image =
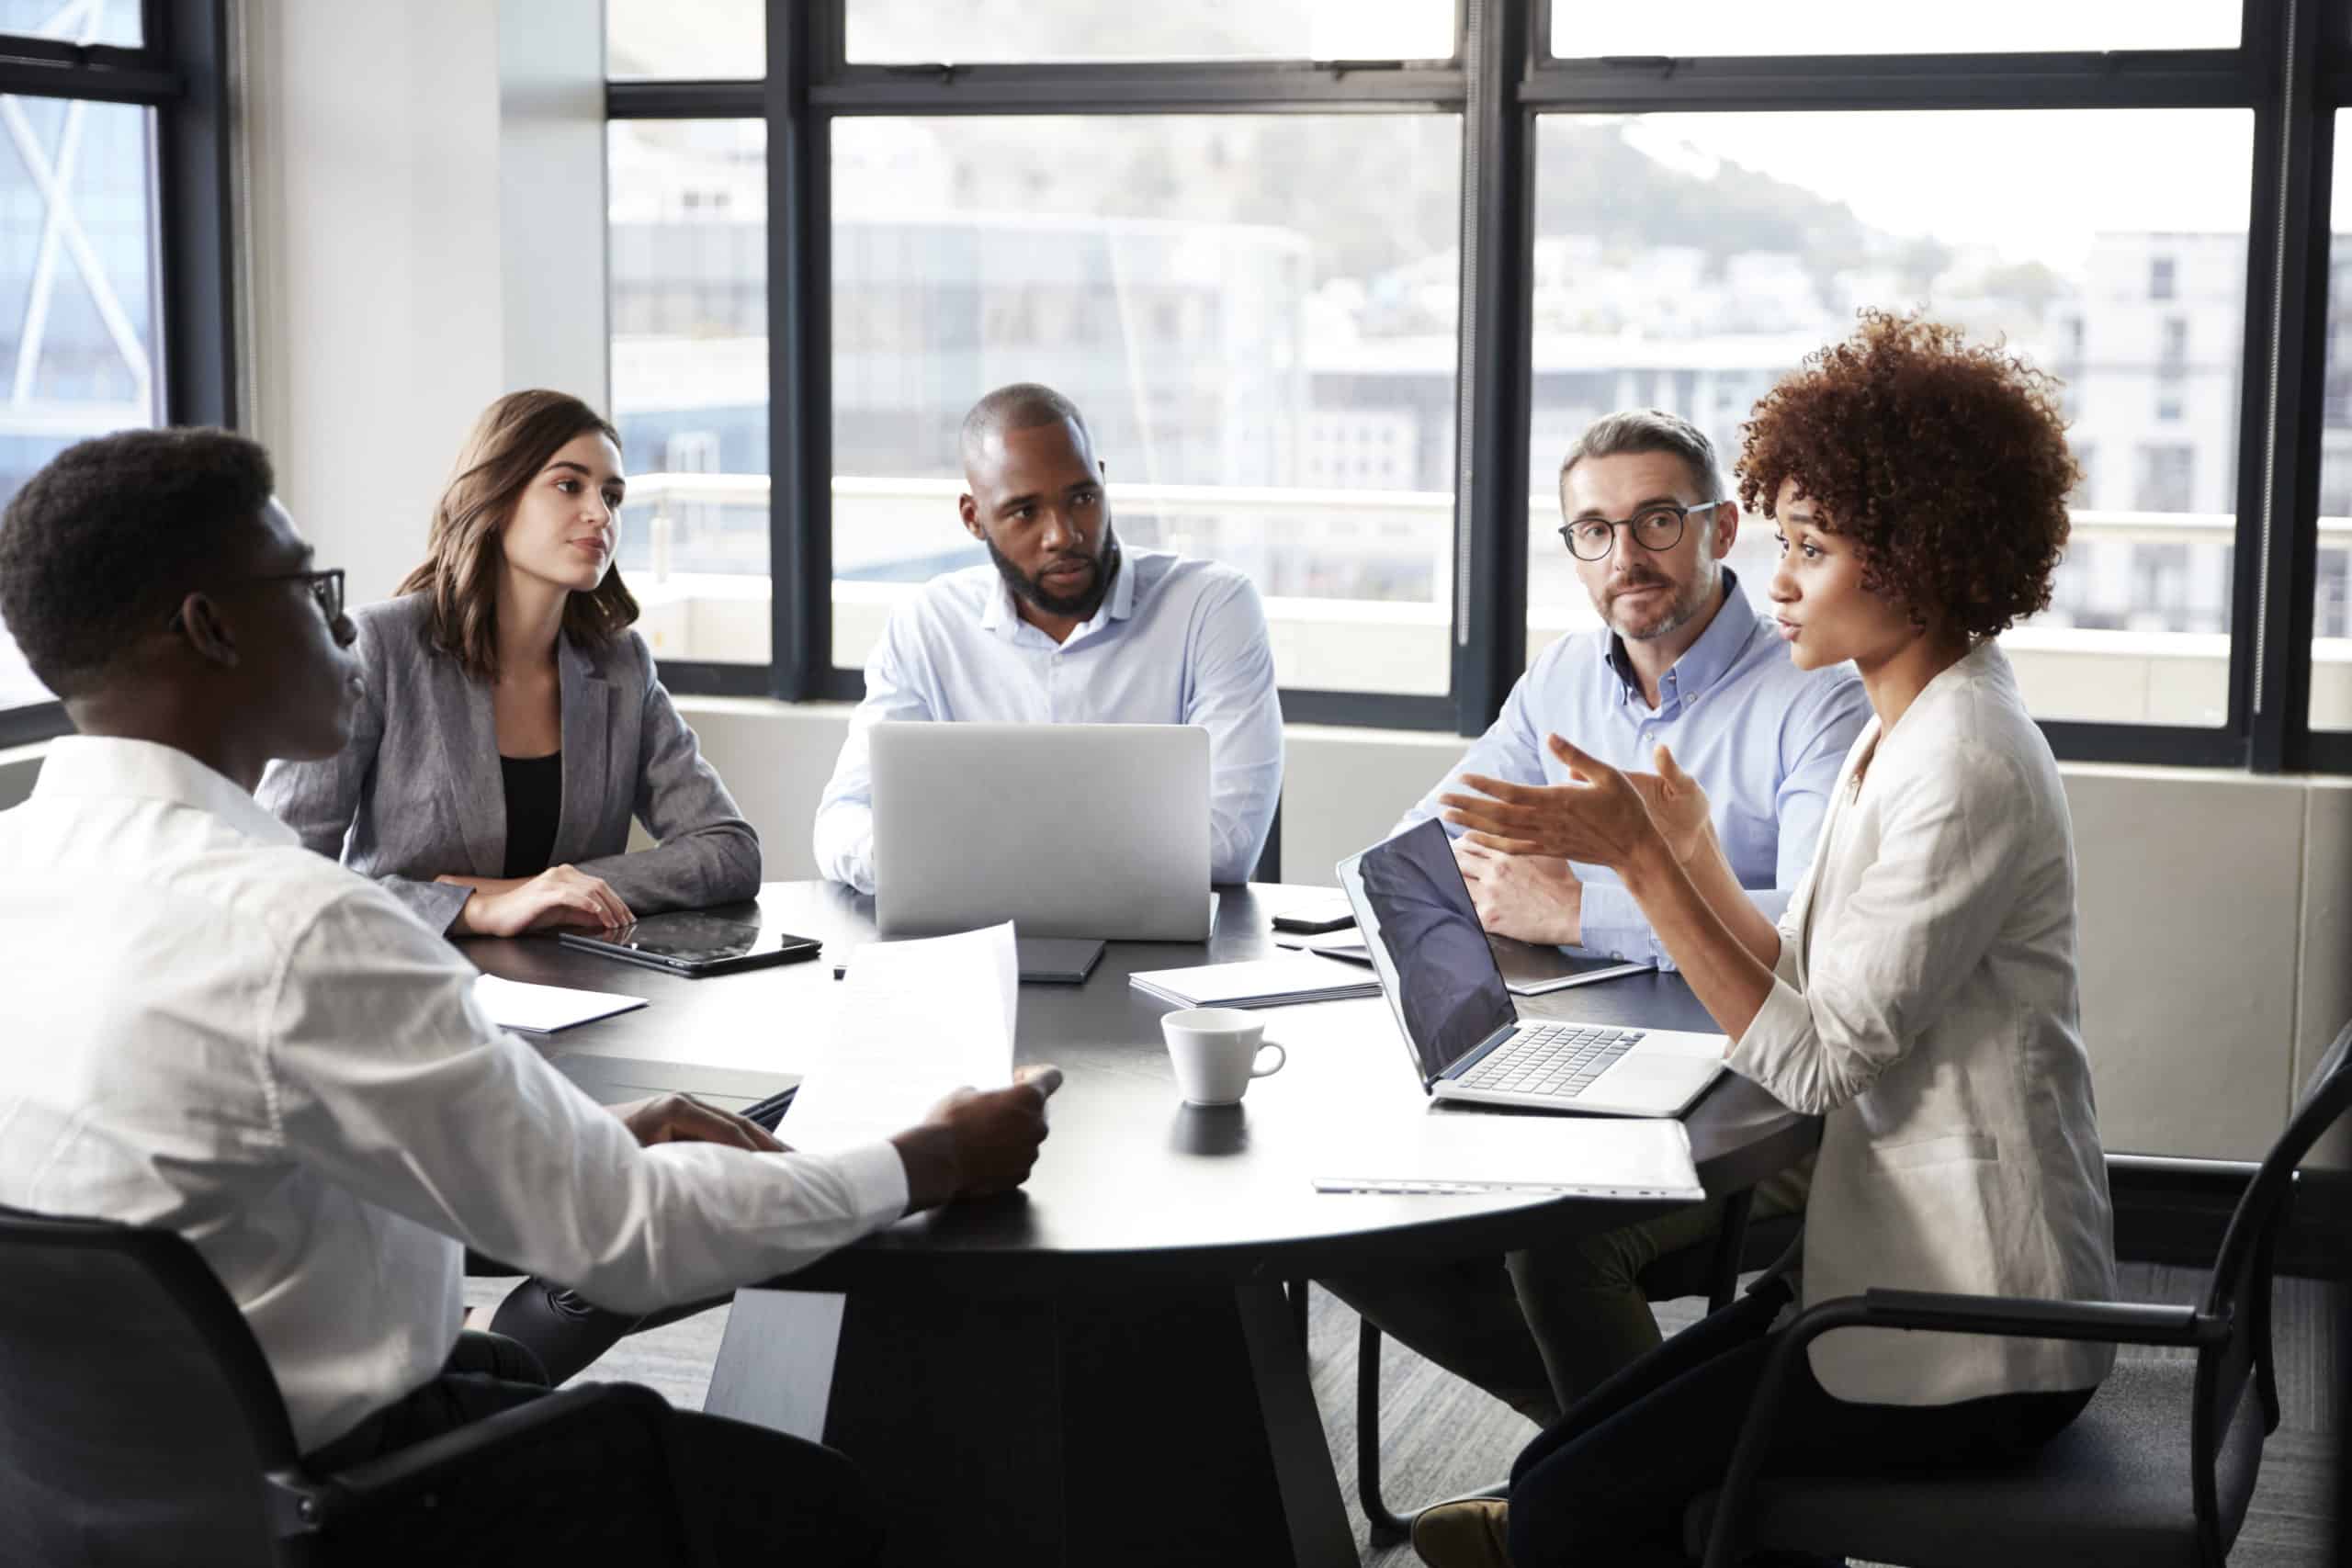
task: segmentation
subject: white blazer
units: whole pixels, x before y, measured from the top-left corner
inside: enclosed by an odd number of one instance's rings
[[[1792,1109],[1826,1115],[1804,1236],[1803,1298],[1808,1304],[1875,1287],[2064,1299],[2111,1299],[2114,1292],[2112,1219],[2079,1012],[2075,869],[2069,814],[2052,750],[2026,710],[2006,656],[1989,640],[1934,679],[1886,736],[1874,718],[1857,739],[1836,785],[1812,865],[1782,918],[1775,987],[1728,1062]],[[2105,1345],[1848,1328],[1819,1337],[1809,1351],[1825,1391],[1847,1401],[1925,1406],[2015,1392],[2095,1387],[2114,1359]]]

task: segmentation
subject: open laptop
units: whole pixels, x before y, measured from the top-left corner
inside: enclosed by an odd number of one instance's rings
[[[1724,1069],[1726,1036],[1519,1018],[1442,826],[1431,819],[1339,863],[1339,874],[1426,1090],[1438,1099],[1621,1116],[1675,1117],[1692,1104]]]
[[[877,927],[884,937],[937,934],[1012,920],[1020,935],[1177,942],[1205,942],[1211,929],[1208,734],[1193,726],[883,722],[870,731]]]

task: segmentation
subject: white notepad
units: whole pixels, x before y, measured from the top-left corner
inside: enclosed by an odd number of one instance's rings
[[[474,998],[482,1010],[500,1028],[535,1032],[552,1032],[648,1005],[645,998],[517,982],[485,974],[475,976]]]
[[[1379,995],[1378,982],[1366,969],[1312,955],[1303,955],[1131,974],[1130,984],[1136,988],[1183,1007],[1218,1006],[1253,1008]]]
[[[1333,1173],[1313,1178],[1317,1191],[1385,1193],[1549,1192],[1608,1198],[1698,1201],[1703,1198],[1686,1130],[1679,1121],[1502,1113],[1432,1109],[1408,1119],[1378,1118],[1374,1125],[1334,1129],[1315,1157],[1315,1168]]]

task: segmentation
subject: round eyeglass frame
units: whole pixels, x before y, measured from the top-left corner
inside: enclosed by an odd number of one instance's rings
[[[1589,516],[1561,525],[1557,530],[1571,556],[1581,561],[1605,560],[1615,546],[1616,529],[1626,528],[1635,542],[1654,553],[1671,549],[1681,538],[1691,513],[1708,512],[1726,502],[1721,498],[1686,506],[1665,502],[1643,508],[1629,519],[1616,520]],[[1595,525],[1605,525],[1610,530],[1609,544],[1596,554],[1587,555],[1576,547],[1576,529]],[[1645,537],[1644,527],[1660,518],[1671,518],[1670,529],[1660,538]]]

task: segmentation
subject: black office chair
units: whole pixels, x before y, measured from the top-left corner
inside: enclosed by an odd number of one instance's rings
[[[1815,1304],[1796,1320],[1777,1344],[1719,1493],[1699,1498],[1685,1516],[1686,1545],[1711,1568],[1729,1568],[1752,1551],[1773,1551],[1850,1556],[1920,1568],[2060,1563],[2071,1568],[2158,1568],[2168,1563],[2221,1568],[2247,1513],[2266,1437],[2279,1421],[2271,1339],[2271,1259],[2301,1158],[2352,1102],[2352,1025],[2329,1048],[2283,1135],[2262,1163],[2232,1217],[2201,1307],[1996,1298],[1882,1290]],[[2079,1418],[2035,1455],[2001,1470],[1836,1480],[1758,1477],[1784,1381],[1798,1354],[1821,1333],[1860,1326],[2177,1347],[2195,1350],[2193,1359],[2120,1361]]]
[[[1767,1267],[1791,1247],[1803,1226],[1801,1214],[1778,1215],[1751,1224],[1752,1189],[1730,1196],[1713,1246],[1686,1247],[1658,1258],[1636,1278],[1646,1300],[1656,1302],[1705,1295],[1711,1313],[1730,1303],[1742,1270]],[[1359,1496],[1374,1545],[1388,1545],[1407,1538],[1411,1519],[1390,1511],[1383,1498],[1380,1474],[1379,1372],[1382,1331],[1367,1319],[1360,1321],[1357,1393]],[[1507,1488],[1498,1484],[1488,1494],[1500,1497]]]
[[[175,1233],[0,1210],[0,1562],[127,1565],[206,1563],[289,1565],[609,1561],[682,1565],[693,1562],[677,1513],[663,1437],[668,1407],[651,1391],[616,1384],[567,1390],[394,1454],[329,1474],[301,1461],[274,1379],[242,1314],[193,1247]]]

